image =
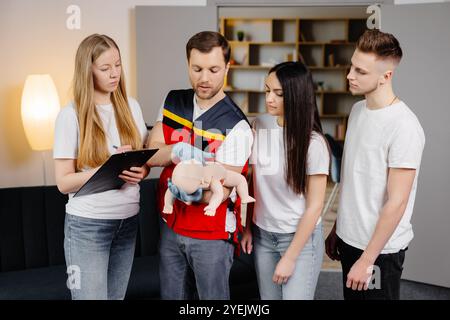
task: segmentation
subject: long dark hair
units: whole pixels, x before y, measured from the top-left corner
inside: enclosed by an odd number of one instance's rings
[[[283,62],[270,69],[269,74],[275,72],[283,90],[284,110],[284,140],[286,165],[285,178],[288,184],[296,194],[305,194],[306,190],[306,179],[307,155],[311,137],[313,131],[323,135],[323,133],[317,107],[313,81],[311,73],[303,63],[299,62]]]

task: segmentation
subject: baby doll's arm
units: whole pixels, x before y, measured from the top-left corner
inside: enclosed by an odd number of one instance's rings
[[[209,203],[209,205],[205,207],[205,214],[209,216],[214,216],[217,208],[221,203],[223,199],[223,189],[222,185],[218,179],[212,178],[210,185],[210,190],[212,194]]]
[[[255,199],[249,196],[247,182],[244,176],[233,171],[229,170],[227,170],[226,174],[226,178],[224,182],[224,186],[229,187],[236,187],[237,192],[240,198],[242,203],[248,203],[253,202],[256,200]]]

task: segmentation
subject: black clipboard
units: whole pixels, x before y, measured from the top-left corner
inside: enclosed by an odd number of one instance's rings
[[[83,186],[75,193],[74,197],[98,193],[114,189],[120,189],[125,182],[119,176],[123,170],[128,170],[132,167],[141,167],[160,149],[145,149],[141,150],[129,151],[121,153],[113,154]]]

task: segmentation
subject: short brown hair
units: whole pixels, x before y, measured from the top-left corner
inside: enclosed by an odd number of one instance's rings
[[[224,36],[217,32],[211,31],[204,31],[198,33],[191,37],[186,45],[186,51],[188,62],[189,60],[192,49],[196,49],[203,53],[209,53],[215,47],[221,47],[223,52],[224,59],[226,65],[230,59],[231,50],[228,42]]]
[[[368,53],[374,53],[378,57],[382,59],[392,59],[395,63],[399,63],[402,57],[402,50],[398,41],[392,34],[382,32],[376,29],[371,30],[366,30],[362,36],[358,40],[356,45],[357,49],[363,52]]]

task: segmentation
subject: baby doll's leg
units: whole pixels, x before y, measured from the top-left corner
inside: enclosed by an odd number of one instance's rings
[[[172,214],[173,212],[173,206],[174,198],[170,190],[168,189],[167,188],[164,199],[164,204],[163,213],[168,214]]]
[[[212,195],[209,202],[209,205],[204,208],[205,212],[205,215],[212,216],[214,216],[216,212],[217,207],[220,205],[223,199],[223,190],[222,185],[218,179],[213,178],[211,181],[210,185],[210,189],[212,193]]]
[[[242,203],[246,203],[255,202],[255,199],[248,195],[248,187],[247,182],[244,176],[236,172],[229,170],[228,169],[226,178],[224,182],[224,186],[229,187],[236,187],[237,192],[240,198]]]

